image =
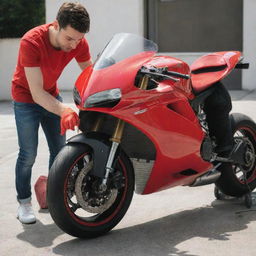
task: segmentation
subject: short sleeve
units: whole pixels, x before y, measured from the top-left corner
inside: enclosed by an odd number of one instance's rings
[[[39,67],[40,65],[40,55],[39,50],[34,44],[29,41],[25,39],[22,39],[20,43],[20,64],[24,67]]]
[[[78,46],[78,51],[75,57],[76,61],[79,62],[85,62],[90,60],[91,58],[90,52],[89,50],[89,46],[87,41],[84,37]]]

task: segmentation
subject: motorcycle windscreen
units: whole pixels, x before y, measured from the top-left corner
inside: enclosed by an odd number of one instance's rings
[[[106,46],[102,52],[98,57],[94,65],[94,69],[97,70],[109,67],[115,64],[132,56],[138,55],[138,54],[147,52],[155,54],[158,48],[156,44],[152,41],[146,39],[140,36],[134,34],[124,33],[119,33],[121,34],[116,34]]]
[[[138,71],[143,64],[154,56],[158,49],[157,45],[153,42],[137,35],[126,33],[122,33],[114,36],[106,46],[99,56],[90,70],[84,70],[76,82],[76,86],[79,90],[82,96],[84,102],[87,97],[98,92],[115,88],[119,88],[123,91],[128,89],[129,86],[133,86],[134,84],[135,77]]]

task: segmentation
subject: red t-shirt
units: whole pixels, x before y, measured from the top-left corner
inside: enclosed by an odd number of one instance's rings
[[[34,103],[24,71],[24,67],[40,67],[43,77],[43,88],[52,95],[57,96],[59,91],[56,83],[66,65],[74,58],[75,58],[77,62],[84,62],[90,60],[89,46],[85,38],[83,38],[76,48],[68,52],[57,50],[50,44],[48,31],[51,24],[46,24],[34,28],[26,33],[21,39],[17,65],[12,82],[12,96],[15,101],[27,103]]]

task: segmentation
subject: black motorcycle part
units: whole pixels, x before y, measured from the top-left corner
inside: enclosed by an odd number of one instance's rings
[[[133,196],[134,188],[134,172],[132,164],[130,160],[125,153],[121,150],[116,158],[112,173],[110,174],[106,190],[101,190],[101,183],[102,179],[91,174],[90,166],[96,162],[91,147],[87,145],[75,142],[66,144],[57,156],[53,164],[48,177],[47,196],[49,211],[55,223],[65,232],[73,236],[81,238],[93,238],[104,234],[109,231],[120,222],[129,207]],[[81,189],[80,200],[82,195],[83,202],[90,204],[90,207],[95,207],[94,197],[101,206],[109,203],[104,201],[107,195],[112,195],[113,189],[117,191],[116,195],[106,209],[92,212],[85,207],[82,207],[76,189],[79,178],[81,182],[78,188]],[[86,174],[81,180],[80,175],[88,168]]]
[[[156,150],[154,145],[152,141],[142,132],[133,126],[126,122],[121,142],[121,147],[130,158],[144,159],[148,161],[156,159]],[[80,127],[79,127],[81,131],[86,134],[92,130],[98,118],[102,118],[102,122],[98,130],[98,132],[102,134],[101,136],[106,135],[105,138],[111,137],[115,128],[117,122],[117,118],[108,114],[92,111],[80,111],[79,115],[80,119]]]
[[[206,99],[214,92],[216,87],[214,86],[212,86],[207,89],[199,93],[194,92],[194,94],[197,96],[192,100],[190,102],[191,106],[196,113],[200,112],[199,111],[199,107],[202,106]]]
[[[234,139],[239,138],[243,138],[245,141],[248,140],[247,147],[243,155],[243,156],[246,161],[245,165],[234,163],[222,163],[221,167],[217,169],[221,171],[221,175],[215,184],[221,192],[227,195],[236,197],[240,197],[254,190],[256,186],[256,161],[255,157],[256,147],[256,125],[252,119],[243,114],[235,113],[230,116],[231,120],[232,131],[234,136]]]
[[[238,145],[237,145],[232,152],[231,156],[230,157],[232,161],[233,159],[233,163],[243,165],[247,164],[246,163],[244,155],[246,151],[247,147],[247,145],[245,141],[242,142]]]
[[[248,63],[239,63],[234,67],[237,69],[249,69],[250,64]]]
[[[192,71],[192,74],[199,74],[203,73],[216,72],[224,70],[226,67],[227,69],[227,65],[220,65],[222,66],[210,67],[202,68],[195,70]]]
[[[214,148],[213,143],[210,137],[206,136],[208,137],[205,137],[202,143],[201,148],[201,154],[202,158],[206,161],[210,161],[211,160],[213,156],[213,152]]]
[[[94,165],[93,169],[91,173],[95,176],[103,178],[105,175],[105,169],[107,162],[111,146],[111,142],[110,142],[108,137],[104,134],[102,134],[94,132],[91,132],[86,134],[86,135],[82,133],[75,136],[71,138],[66,142],[71,143],[79,143],[89,145],[92,149],[94,157]]]

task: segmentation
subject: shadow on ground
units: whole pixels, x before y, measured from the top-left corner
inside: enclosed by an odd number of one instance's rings
[[[54,223],[45,225],[39,220],[34,224],[28,225],[23,225],[24,231],[21,233],[17,235],[17,238],[21,240],[29,243],[33,246],[37,248],[50,247],[53,243],[54,239],[63,234],[63,230],[62,232]]]
[[[163,255],[196,256],[184,251],[180,251],[176,246],[192,238],[205,238],[209,240],[229,240],[231,233],[247,229],[248,224],[256,220],[255,209],[247,210],[240,200],[232,200],[228,202],[222,201],[214,201],[211,206],[184,211],[138,225],[121,229],[117,229],[104,236],[93,239],[84,240],[75,238],[71,240],[61,243],[52,249],[53,253],[59,255],[70,255],[74,256],[83,255],[94,256],[98,255],[111,256],[138,255],[142,256],[157,255]],[[37,224],[25,227],[24,232],[18,235],[17,238],[28,242],[37,247],[43,247],[52,245],[55,238],[63,233],[53,224],[49,225],[43,225],[40,221]]]

